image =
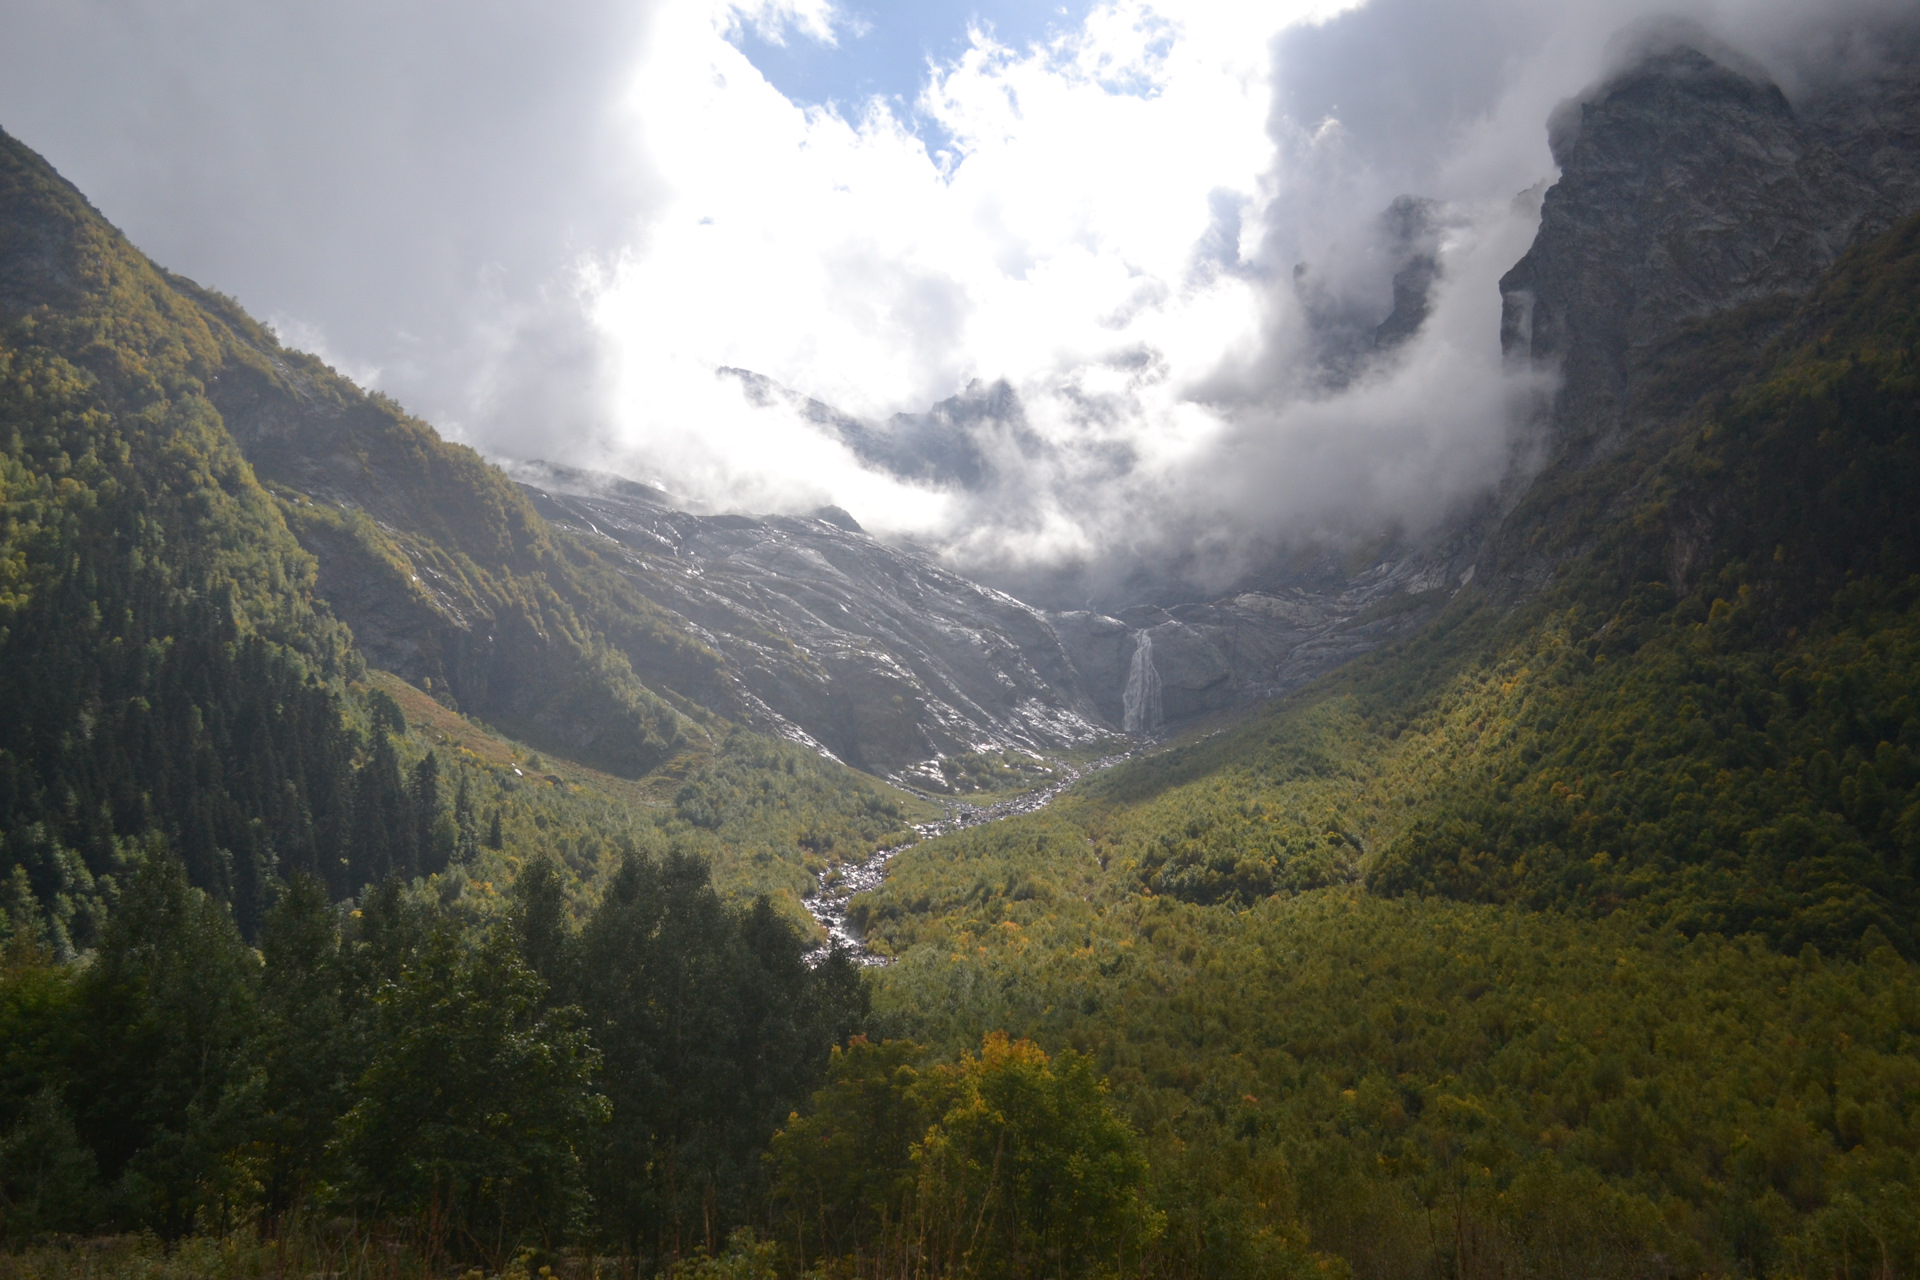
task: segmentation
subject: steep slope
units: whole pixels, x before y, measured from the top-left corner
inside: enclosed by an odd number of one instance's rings
[[[833,861],[903,837],[912,800],[846,769],[740,731],[726,716],[752,721],[755,705],[722,656],[653,604],[593,544],[547,524],[516,485],[476,455],[277,341],[230,301],[154,267],[33,152],[0,133],[0,707],[0,929],[46,930],[62,955],[94,944],[127,869],[164,845],[251,937],[280,878],[308,872],[340,899],[388,878],[442,875],[441,892],[457,899],[479,848],[481,815],[468,791],[554,785],[578,763],[646,786],[573,806],[582,849],[663,829],[674,848],[708,855],[728,892],[771,891],[802,921],[798,898]],[[552,752],[563,773],[523,782],[517,765],[484,787],[454,740],[411,745],[396,692],[473,712],[532,763],[531,746]],[[549,840],[546,820],[515,832],[503,865]]]
[[[85,308],[155,314],[147,341],[186,346],[181,365],[205,425],[229,452],[236,441],[252,472],[278,493],[280,512],[259,517],[278,530],[289,525],[320,564],[315,589],[354,630],[366,656],[532,738],[632,774],[659,764],[683,736],[682,716],[632,672],[637,660],[655,685],[731,709],[717,657],[678,632],[584,549],[553,535],[511,484],[469,450],[446,442],[391,403],[366,395],[311,357],[288,351],[229,301],[152,267],[33,154],[10,138],[0,141],[10,171],[36,177],[11,184],[0,217],[10,236],[1,272],[10,312],[64,316]],[[110,281],[86,278],[75,264],[101,261],[94,243],[107,244],[121,274]]]
[[[537,463],[515,467],[539,509],[557,524],[593,537],[629,582],[723,654],[755,701],[758,716],[801,741],[823,745],[850,764],[944,788],[942,758],[979,752],[1051,752],[1085,746],[1110,736],[1045,615],[1003,594],[977,586],[921,556],[887,546],[866,535],[842,512],[809,517],[700,516],[673,509],[658,492],[627,482]]]
[[[952,1048],[984,1025],[1093,1053],[1153,1148],[1170,1228],[1223,1272],[1277,1270],[1276,1241],[1339,1255],[1356,1275],[1898,1275],[1919,1266],[1920,1100],[1912,1065],[1920,1037],[1920,716],[1920,533],[1910,495],[1920,483],[1920,217],[1845,250],[1783,297],[1772,285],[1736,306],[1677,300],[1660,345],[1600,366],[1612,383],[1566,381],[1568,435],[1469,555],[1476,572],[1429,626],[1364,656],[1244,725],[1113,770],[1040,815],[934,841],[895,858],[886,885],[851,904],[871,946],[897,957],[880,975],[877,1007],[888,1030]],[[1656,225],[1668,214],[1666,187],[1651,183],[1639,196]],[[1587,259],[1603,275],[1622,261],[1610,251]]]
[[[1619,484],[1631,506],[1536,607],[1554,610],[1558,644],[1536,640],[1517,738],[1386,850],[1373,875],[1379,889],[1600,906],[1643,896],[1670,902],[1697,928],[1764,933],[1783,946],[1850,947],[1871,928],[1910,955],[1920,867],[1920,721],[1913,718],[1920,528],[1909,496],[1920,481],[1920,220],[1846,257],[1826,283],[1792,312],[1759,377],[1701,406],[1676,430],[1661,433],[1586,478],[1594,490]],[[1730,333],[1778,321],[1778,308],[1719,316],[1711,329]],[[1694,357],[1712,367],[1715,351],[1708,343]]]
[[[1887,226],[1912,205],[1915,193],[1900,177],[1917,162],[1896,137],[1866,151],[1846,146],[1838,128],[1810,125],[1772,84],[1682,45],[1657,53],[1556,111],[1548,133],[1562,177],[1546,192],[1536,244],[1503,280],[1503,343],[1510,354],[1556,367],[1563,380],[1552,416],[1558,440],[1603,440],[1625,425],[1630,384],[1642,376],[1679,325],[1714,312],[1781,294],[1804,294],[1851,242]],[[1827,118],[1846,115],[1848,106],[1883,98],[1879,85],[1855,86],[1819,106]],[[1911,100],[1883,102],[1896,117],[1914,109]]]
[[[320,563],[317,591],[350,626],[368,659],[521,736],[633,776],[661,763],[685,738],[682,716],[701,707],[724,714],[741,710],[718,657],[658,613],[588,548],[548,527],[509,481],[470,450],[441,440],[431,428],[379,397],[366,395],[312,358],[288,351],[236,309],[190,290],[220,321],[224,336],[222,367],[209,396],[256,471],[280,496],[289,524]]]
[[[249,928],[263,907],[275,858],[324,874],[340,859],[352,754],[331,682],[354,668],[345,633],[313,599],[314,568],[222,425],[206,391],[224,362],[220,332],[35,156],[0,134],[0,694],[0,865],[51,909],[58,941],[88,942],[130,845],[156,832],[172,842],[196,880],[227,900]]]
[[[1130,608],[1117,617],[1090,611],[1045,612],[963,578],[925,556],[869,538],[845,513],[826,510],[809,517],[702,516],[676,509],[665,493],[627,481],[533,462],[510,467],[547,519],[594,541],[634,586],[727,660],[751,700],[754,721],[801,741],[817,743],[861,768],[944,790],[958,757],[987,753],[1077,750],[1119,732],[1150,735],[1288,691],[1428,619],[1445,598],[1425,565],[1384,563],[1271,593],[1247,590],[1216,601]]]

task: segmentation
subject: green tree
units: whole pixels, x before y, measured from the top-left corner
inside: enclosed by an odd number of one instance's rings
[[[546,1006],[573,1004],[577,985],[578,941],[572,912],[559,869],[548,855],[540,854],[524,863],[512,887],[508,923],[521,960],[541,979],[544,989],[542,1000]]]
[[[570,1010],[542,1011],[543,985],[503,938],[469,951],[451,927],[435,929],[395,979],[378,989],[372,1060],[356,1086],[358,1100],[339,1125],[336,1146],[350,1197],[371,1212],[413,1222],[435,1256],[446,1248],[476,1251],[499,1267],[522,1245],[558,1246],[579,1223],[586,1205],[582,1153],[606,1113],[606,1102],[591,1086],[597,1055]]]
[[[79,980],[77,1012],[82,1026],[67,1090],[77,1128],[113,1189],[114,1213],[123,1223],[177,1236],[200,1222],[219,1227],[249,1194],[240,1154],[251,1136],[257,1105],[244,1053],[258,1022],[259,965],[222,906],[188,883],[182,865],[156,842],[149,845],[107,929],[97,956]]]
[[[581,1002],[606,1064],[605,1082],[614,1117],[595,1159],[595,1195],[607,1236],[664,1258],[718,1248],[729,1228],[751,1220],[765,1204],[766,1172],[760,1155],[777,1126],[820,1080],[834,1043],[864,1018],[866,993],[856,970],[842,955],[809,969],[806,939],[762,898],[744,912],[731,909],[714,893],[706,861],[677,850],[659,861],[628,855],[581,934],[578,968]]]
[[[306,1199],[315,1180],[325,1181],[328,1171],[328,1147],[337,1121],[353,1103],[353,1085],[365,1066],[366,1030],[361,1012],[362,995],[341,942],[338,917],[324,885],[311,877],[296,876],[285,888],[263,925],[262,1022],[250,1049],[261,1078],[259,1143],[263,1154],[261,1177],[266,1209],[284,1213]]]
[[[1165,1220],[1142,1197],[1148,1166],[1141,1139],[1114,1109],[1090,1058],[1068,1051],[1052,1059],[1036,1045],[995,1032],[956,1064],[917,1069],[918,1047],[906,1042],[854,1043],[834,1058],[828,1084],[815,1094],[810,1115],[793,1118],[773,1144],[777,1194],[803,1256],[871,1255],[887,1268],[945,1275],[1012,1277],[1124,1273],[1160,1234]]]
[[[872,1250],[907,1221],[915,1186],[912,1150],[934,1120],[933,1099],[922,1086],[922,1065],[927,1050],[911,1041],[893,1040],[873,1043],[858,1035],[833,1052],[825,1083],[813,1094],[805,1115],[795,1114],[772,1139],[773,1200],[782,1210],[799,1257],[845,1257]]]

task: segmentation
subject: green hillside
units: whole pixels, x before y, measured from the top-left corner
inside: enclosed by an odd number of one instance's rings
[[[325,1248],[372,1248],[368,1232],[433,1225],[423,1257],[508,1263],[521,1248],[590,1236],[648,1257],[674,1256],[765,1201],[759,1152],[863,1016],[867,992],[844,954],[806,962],[820,934],[797,900],[831,864],[907,839],[932,806],[807,750],[739,729],[716,658],[628,588],[590,549],[548,527],[504,477],[469,451],[276,342],[231,304],[151,265],[34,154],[0,134],[0,895],[0,1242],[131,1232],[170,1242],[249,1224],[311,1222]]]
[[[341,855],[350,765],[337,683],[359,671],[346,633],[312,597],[314,569],[205,396],[220,357],[219,339],[201,315],[34,156],[7,139],[0,151],[0,251],[9,263],[0,346],[0,485],[5,514],[0,530],[0,701],[0,823],[8,871],[26,870],[62,930],[79,927],[89,941],[99,922],[60,903],[94,899],[95,880],[118,870],[128,842],[163,831],[198,881],[231,903],[249,927],[260,920],[276,849],[288,865],[324,874]]]
[[[1642,431],[1602,458],[1570,452],[1540,478],[1475,579],[1499,584],[1543,573],[1552,585],[1530,599],[1463,588],[1434,626],[1231,731],[1113,771],[1043,814],[941,839],[897,859],[886,885],[854,904],[878,943],[901,957],[876,988],[879,1025],[953,1054],[990,1027],[1091,1053],[1149,1145],[1172,1248],[1201,1274],[1256,1274],[1274,1247],[1337,1255],[1358,1274],[1907,1274],[1920,1263],[1920,974],[1913,965],[1920,870],[1920,669],[1920,221],[1852,253],[1812,299],[1719,317],[1689,336],[1642,403]],[[1756,357],[1753,332],[1779,335]]]
[[[446,706],[481,717],[480,735],[504,734],[604,776],[602,813],[567,821],[605,841],[652,816],[617,781],[651,779],[709,817],[677,824],[719,863],[729,892],[776,892],[791,918],[821,859],[801,840],[854,857],[899,834],[915,801],[849,771],[741,734],[723,717],[737,707],[718,657],[643,598],[589,547],[548,525],[499,471],[381,398],[364,394],[312,357],[287,350],[229,300],[153,266],[33,152],[0,134],[0,700],[0,866],[11,914],[37,918],[62,956],[96,942],[119,878],[158,839],[253,937],[281,877],[310,873],[343,899],[386,877],[461,872],[480,800],[454,811],[464,779],[456,756],[408,742],[398,710],[362,684],[369,669],[389,668]],[[767,777],[751,803],[738,801],[740,759]]]
[[[0,138],[0,417],[7,433],[0,552],[0,869],[0,1276],[182,1274],[862,1276],[1901,1276],[1920,1264],[1920,276],[1920,219],[1853,250],[1814,294],[1708,317],[1668,347],[1618,438],[1564,441],[1428,626],[1234,726],[1098,775],[1048,808],[916,845],[852,909],[883,969],[804,961],[813,939],[796,899],[827,865],[898,841],[931,807],[804,750],[739,730],[723,665],[471,453],[276,342],[228,302],[153,268],[30,153]]]

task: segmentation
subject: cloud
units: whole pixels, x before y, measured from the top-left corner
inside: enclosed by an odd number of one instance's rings
[[[635,74],[633,110],[668,196],[643,241],[609,267],[594,315],[622,372],[609,446],[672,471],[727,477],[761,500],[813,502],[823,491],[877,529],[931,538],[973,565],[985,555],[1099,554],[1103,535],[1086,522],[1077,490],[1109,480],[1115,456],[1156,468],[1192,447],[1174,421],[1208,431],[1204,417],[1172,401],[1148,422],[1140,405],[1226,352],[1259,316],[1258,292],[1227,273],[1196,269],[1194,247],[1221,219],[1257,207],[1272,148],[1265,131],[1268,27],[1239,23],[1237,6],[1195,6],[1176,21],[1137,1],[1097,8],[1083,29],[1040,47],[1009,49],[980,30],[957,63],[936,69],[919,106],[952,145],[936,152],[877,101],[855,115],[787,103],[716,30],[711,16],[691,7],[662,12],[655,56]],[[799,467],[789,448],[765,451],[770,437],[818,435],[809,426],[774,407],[720,415],[708,368],[744,366],[851,412],[876,417],[923,408],[979,379],[1011,381],[1026,398],[1031,426],[1050,447],[1044,461],[1007,459],[1002,486],[986,499],[901,486],[880,494],[870,473]]]
[[[839,504],[885,535],[916,540],[998,583],[1112,582],[1147,564],[1215,585],[1250,567],[1251,548],[1395,525],[1415,533],[1491,485],[1512,457],[1515,386],[1499,359],[1496,279],[1527,247],[1534,205],[1515,196],[1554,178],[1544,123],[1555,104],[1592,83],[1655,18],[1679,17],[1740,50],[1792,91],[1854,70],[1872,49],[1857,33],[1906,12],[1892,0],[1584,0],[1306,0],[1296,5],[1105,0],[1037,45],[1005,45],[982,27],[955,60],[933,64],[909,118],[881,99],[802,107],[782,96],[737,47],[739,37],[830,45],[864,38],[851,10],[827,0],[592,0],[552,7],[511,0],[288,0],[12,0],[0,65],[0,123],[41,149],[160,261],[220,288],[453,432],[501,454],[610,465],[718,506],[760,510]],[[881,466],[787,397],[751,399],[719,367],[747,368],[874,423],[1003,380],[1021,408],[948,416],[987,465],[979,483],[936,483]],[[1377,354],[1371,345],[1411,252],[1380,219],[1406,193],[1436,201],[1420,250],[1436,272],[1428,318],[1411,339]]]
[[[620,110],[620,86],[647,46],[650,6],[614,0],[545,5],[493,0],[8,0],[0,52],[0,124],[44,154],[158,262],[235,295],[255,313],[312,338],[415,408],[458,430],[479,426],[488,413],[492,367],[508,352],[595,341],[571,288],[581,254],[614,252],[644,219],[657,186]],[[571,395],[569,379],[557,376],[545,390],[566,425],[584,430],[602,407]]]
[[[710,476],[766,505],[838,501],[874,529],[930,542],[964,568],[1002,582],[1038,582],[1064,565],[1081,565],[1080,587],[1158,563],[1215,586],[1249,567],[1249,550],[1290,538],[1360,535],[1390,524],[1414,535],[1488,489],[1514,458],[1516,411],[1538,388],[1516,384],[1498,353],[1498,279],[1531,241],[1538,191],[1555,176],[1544,125],[1554,105],[1604,74],[1634,31],[1675,10],[1792,84],[1824,59],[1822,37],[1895,13],[1893,5],[1809,6],[1742,0],[1537,5],[1518,0],[1385,0],[1312,12],[1114,0],[1047,45],[1009,49],[980,31],[956,63],[935,68],[918,108],[952,145],[933,153],[880,103],[852,115],[786,103],[729,47],[689,24],[659,46],[636,116],[664,122],[673,103],[702,124],[648,141],[669,192],[649,241],[623,257],[602,282],[598,324],[629,376],[614,407],[611,453]],[[782,404],[718,413],[704,369],[716,364],[746,367],[870,419],[921,408],[978,380],[1008,380],[1041,447],[1008,452],[1004,424],[976,423],[979,449],[1001,459],[990,485],[937,493],[878,474]],[[1409,344],[1327,374],[1330,317],[1351,342],[1388,317],[1403,256],[1381,238],[1379,214],[1407,192],[1439,202],[1432,315]]]

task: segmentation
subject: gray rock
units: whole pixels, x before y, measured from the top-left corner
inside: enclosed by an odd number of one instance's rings
[[[1307,319],[1311,340],[1311,357],[1320,381],[1331,388],[1347,385],[1381,355],[1399,347],[1415,334],[1428,316],[1431,290],[1439,277],[1439,246],[1443,209],[1435,200],[1403,194],[1392,202],[1333,263],[1296,263],[1292,285]]]
[[[1558,368],[1562,382],[1550,414],[1555,445],[1603,441],[1625,425],[1629,387],[1683,323],[1716,311],[1812,287],[1850,242],[1883,227],[1912,203],[1912,187],[1881,182],[1881,168],[1911,173],[1915,94],[1892,88],[1838,90],[1820,105],[1818,121],[1803,120],[1777,86],[1719,63],[1691,47],[1659,51],[1553,113],[1548,136],[1562,176],[1545,194],[1538,235],[1529,252],[1503,279],[1503,346],[1510,357]],[[1875,122],[1875,134],[1848,137],[1849,122],[1863,112]],[[1907,157],[1892,166],[1890,152]]]
[[[1021,457],[1032,459],[1047,451],[1045,443],[1028,425],[1019,396],[1004,379],[990,384],[977,381],[921,414],[897,413],[884,422],[868,421],[846,413],[749,370],[728,367],[718,370],[719,375],[738,381],[748,402],[762,406],[784,404],[846,445],[863,463],[908,481],[968,491],[987,489],[995,477],[990,459],[1008,446]]]
[[[761,726],[827,750],[855,766],[910,781],[936,778],[938,757],[976,749],[1052,751],[1112,737],[1114,721],[1103,713],[1046,614],[961,577],[921,555],[873,540],[842,512],[788,517],[706,516],[675,510],[659,492],[606,476],[535,463],[511,468],[545,518],[603,539],[627,579],[725,656]]]

